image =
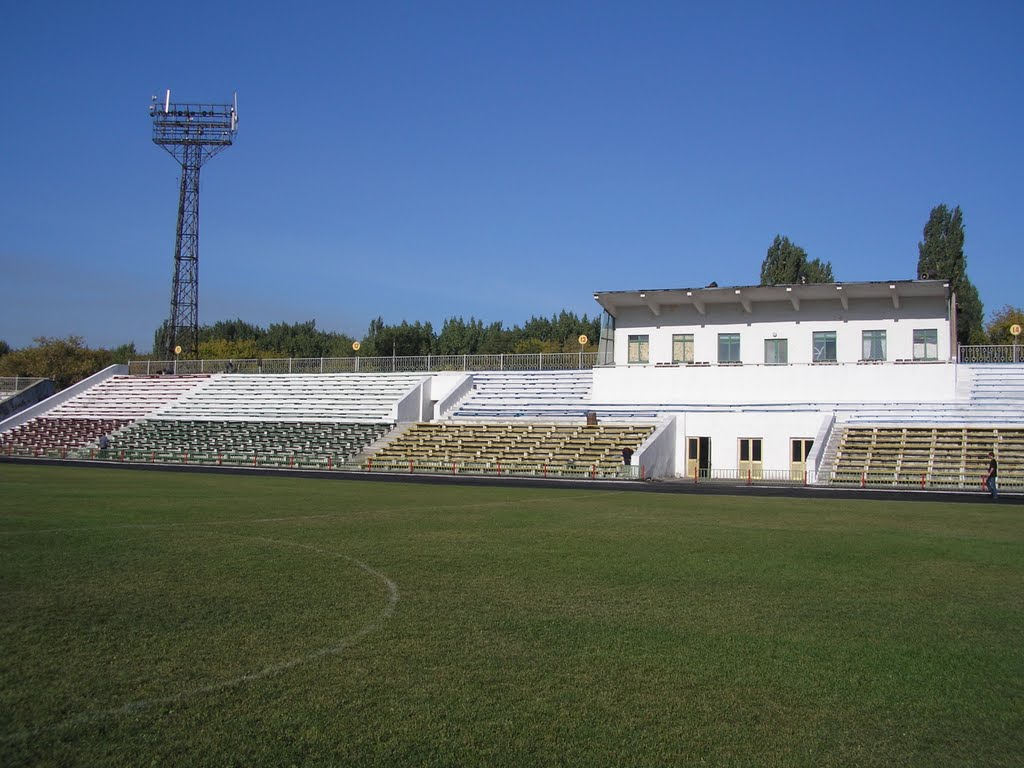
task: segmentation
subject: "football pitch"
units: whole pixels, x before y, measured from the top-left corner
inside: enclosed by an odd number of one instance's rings
[[[479,487],[151,472],[0,464],[0,632],[0,765],[747,766],[1008,766],[1024,764],[1024,518],[1020,505],[760,498],[561,489]]]

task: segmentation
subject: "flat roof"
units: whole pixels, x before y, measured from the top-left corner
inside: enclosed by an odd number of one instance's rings
[[[746,313],[752,313],[754,303],[789,303],[798,311],[802,301],[838,300],[846,310],[851,299],[871,299],[890,298],[897,309],[902,298],[920,297],[949,299],[950,295],[950,283],[943,280],[895,280],[885,281],[833,283],[815,283],[762,286],[715,286],[700,288],[657,289],[594,292],[594,298],[610,315],[615,316],[617,310],[625,308],[646,307],[655,315],[660,315],[662,307],[691,305],[701,314],[705,314],[707,305],[740,304]]]

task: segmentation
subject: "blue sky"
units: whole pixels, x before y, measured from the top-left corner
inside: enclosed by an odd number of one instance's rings
[[[921,232],[932,206],[942,203],[964,209],[968,269],[989,314],[1006,304],[1024,305],[1019,219],[1024,208],[1024,54],[1024,3],[830,3],[538,2],[194,3],[17,3],[6,8],[0,32],[4,182],[0,188],[0,338],[19,348],[38,336],[82,335],[91,347],[134,342],[145,352],[169,308],[180,167],[150,140],[149,97],[170,88],[175,100],[226,102],[238,91],[240,120],[237,143],[203,168],[201,191],[200,320],[239,318],[262,325],[315,319],[319,327],[359,336],[378,314],[388,323],[470,316],[511,325],[566,309],[596,315],[595,291],[755,283],[771,239],[781,233],[826,262],[840,281],[914,278]]]

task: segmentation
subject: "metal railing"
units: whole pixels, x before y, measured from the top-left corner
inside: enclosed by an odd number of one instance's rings
[[[960,363],[968,363],[972,364],[983,363],[1024,363],[1024,345],[960,345],[958,349],[958,359]]]
[[[22,377],[16,376],[14,377],[0,377],[0,394],[6,394],[17,393],[32,386],[45,379],[38,377]]]
[[[719,483],[757,485],[771,484],[784,485],[814,485],[820,477],[827,479],[827,472],[818,473],[810,470],[738,469],[740,468],[726,469],[715,468],[711,469],[700,469],[695,467],[688,474],[685,479],[696,484],[703,483]]]
[[[213,360],[143,360],[129,362],[129,375],[226,373],[245,373],[268,374],[435,372],[452,371],[543,371],[592,369],[596,364],[597,352],[550,353],[475,355],[434,355],[391,357],[295,358],[272,358]]]
[[[408,460],[376,460],[371,457],[359,460],[340,454],[289,452],[231,451],[197,451],[173,449],[101,449],[97,447],[35,449],[20,447],[6,446],[1,454],[8,457],[41,458],[139,464],[160,464],[287,469],[302,469],[414,474],[480,475],[502,477],[521,477],[579,479],[643,479],[643,467],[617,465],[613,468],[594,464],[569,464],[563,463],[527,464],[492,462]]]
[[[960,490],[985,490],[984,475],[965,472],[929,472],[888,470],[880,471],[855,471],[838,470],[831,473],[829,484],[835,485],[883,488],[906,488]],[[999,488],[1024,488],[1024,475],[1004,475],[999,478]]]
[[[144,449],[100,449],[96,447],[35,449],[7,445],[0,454],[10,458],[39,458],[137,464],[141,465],[216,466],[263,469],[294,469],[371,472],[386,474],[421,474],[591,480],[645,480],[644,468],[640,466],[602,466],[594,464],[526,464],[490,462],[365,459],[357,460],[341,454],[241,451],[203,451]],[[680,482],[719,484],[737,487],[772,485],[802,486],[823,485],[835,487],[935,490],[985,491],[983,477],[963,472],[942,473],[903,471],[837,471],[701,469],[681,478]],[[1024,491],[1024,474],[1004,475],[999,478],[999,490]]]
[[[811,470],[721,469],[692,469],[685,481],[696,483],[714,483],[738,485],[820,485],[871,488],[889,488],[947,490],[970,490],[983,488],[983,479],[964,472],[936,472],[892,471],[823,470],[816,472]],[[1009,476],[1004,474],[999,480],[1000,488],[1024,488],[1024,476]]]
[[[138,360],[129,362],[129,373],[133,375],[225,373],[290,374],[315,373],[370,373],[472,371],[542,371],[590,369],[598,366],[598,352],[561,352],[546,353],[475,355],[440,355],[326,358],[273,358],[202,360]],[[1024,363],[1024,345],[961,345],[958,349],[958,363]],[[652,364],[643,367],[715,367],[719,365],[738,366],[735,364]],[[933,364],[944,361],[925,361],[895,360],[877,364],[897,364],[912,363]],[[828,365],[861,365],[863,362],[828,363]],[[747,364],[742,367],[762,367],[762,364]],[[811,367],[825,363],[806,363]]]

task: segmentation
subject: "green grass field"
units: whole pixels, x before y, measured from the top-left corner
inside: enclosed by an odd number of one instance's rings
[[[0,632],[0,765],[103,765],[658,766],[1018,766],[1024,763],[1024,520],[1019,506],[752,498],[553,489],[480,488],[0,465]]]

